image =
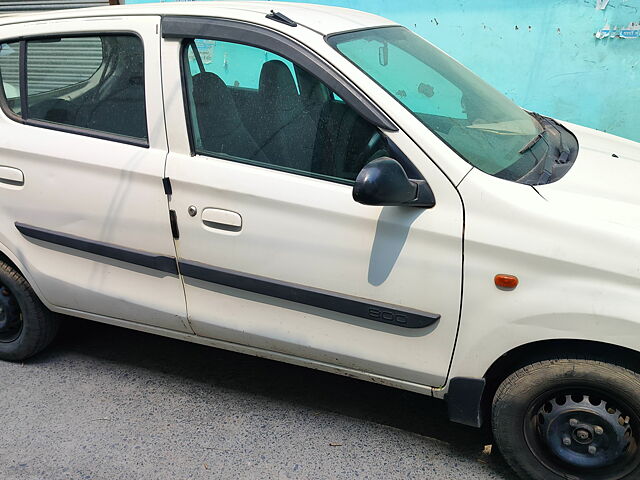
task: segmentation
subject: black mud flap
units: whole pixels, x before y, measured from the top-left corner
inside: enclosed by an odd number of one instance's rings
[[[481,405],[483,392],[486,384],[485,379],[470,378],[462,377],[454,377],[449,384],[449,390],[445,397],[448,405],[449,419],[453,422],[480,428],[483,422]]]

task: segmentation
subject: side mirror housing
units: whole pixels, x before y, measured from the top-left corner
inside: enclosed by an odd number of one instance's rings
[[[397,160],[387,157],[382,157],[374,160],[365,165],[358,175],[353,188],[353,197],[356,202],[367,205],[384,206],[411,206],[429,208],[435,206],[435,198],[426,180],[419,180],[409,179],[404,169]]]

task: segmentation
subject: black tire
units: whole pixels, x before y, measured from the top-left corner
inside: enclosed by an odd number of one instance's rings
[[[6,263],[0,261],[0,359],[11,361],[22,361],[38,353],[51,343],[57,332],[59,323],[57,318],[44,306],[24,277],[14,268]]]
[[[624,366],[591,358],[565,358],[540,361],[519,369],[504,380],[497,390],[493,400],[492,425],[495,440],[504,458],[523,480],[628,480],[640,478],[640,449],[637,442],[640,437],[640,375]]]

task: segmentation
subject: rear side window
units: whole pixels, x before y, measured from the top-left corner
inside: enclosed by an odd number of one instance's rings
[[[7,106],[27,123],[97,136],[110,138],[114,135],[146,140],[147,134],[144,82],[144,58],[142,41],[134,35],[96,35],[34,39],[2,44],[0,51],[0,71]],[[20,61],[21,55],[25,56],[22,71]]]

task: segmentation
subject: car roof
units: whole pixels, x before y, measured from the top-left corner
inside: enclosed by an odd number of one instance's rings
[[[273,10],[281,13],[298,23],[323,35],[344,31],[381,26],[396,25],[392,21],[373,14],[347,8],[299,3],[255,1],[208,1],[153,3],[71,9],[34,13],[0,16],[0,25],[37,21],[87,17],[141,15],[174,15],[199,16],[248,20],[258,14],[262,18]]]

